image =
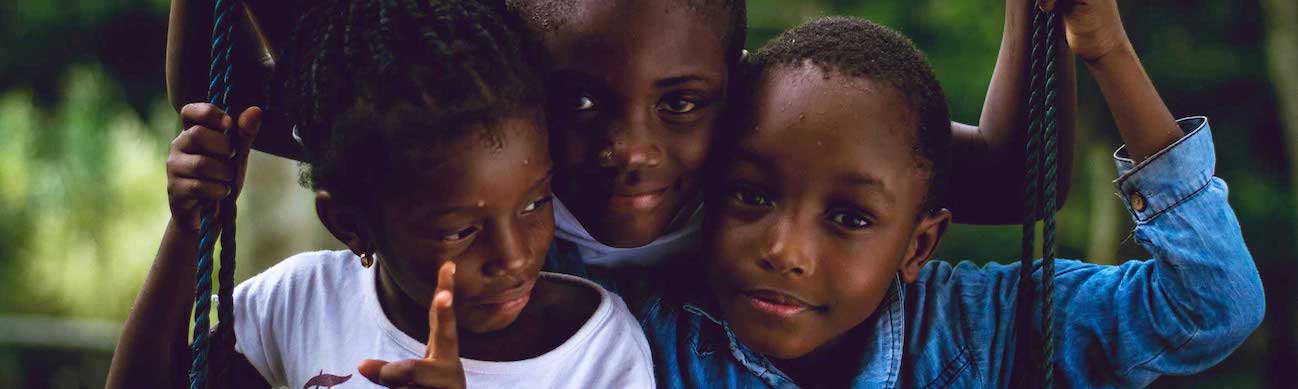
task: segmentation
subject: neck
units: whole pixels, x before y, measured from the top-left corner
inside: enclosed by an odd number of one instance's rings
[[[428,334],[427,330],[428,326],[427,307],[423,306],[404,293],[388,273],[382,262],[376,262],[376,286],[379,303],[386,317],[401,331],[412,338],[426,344]]]
[[[783,360],[771,358],[771,362],[799,386],[804,387],[851,387],[851,382],[856,376],[862,360],[866,357],[864,343],[867,333],[863,322],[847,332],[833,339],[801,357]]]

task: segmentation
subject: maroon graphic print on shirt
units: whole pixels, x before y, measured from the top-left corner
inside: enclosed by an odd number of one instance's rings
[[[334,386],[347,382],[352,376],[352,375],[341,376],[326,374],[321,370],[320,374],[308,380],[304,385],[303,389],[310,389],[323,387],[324,388],[331,388]]]

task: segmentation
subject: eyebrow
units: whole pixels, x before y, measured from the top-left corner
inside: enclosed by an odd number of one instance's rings
[[[854,186],[877,187],[881,189],[886,186],[882,180],[876,177],[864,174],[852,172],[839,173],[835,178],[838,181]]]
[[[654,82],[655,87],[663,88],[675,86],[695,81],[705,82],[709,79],[699,75],[683,75],[681,76],[677,76],[660,79]]]
[[[739,148],[734,151],[734,159],[738,162],[746,162],[757,166],[761,170],[766,171],[770,171],[774,169],[774,163],[769,159],[748,149]]]
[[[473,210],[478,208],[475,203],[470,205],[457,205],[431,209],[423,212],[414,213],[421,219],[429,219],[457,212]],[[534,182],[528,187],[526,192],[531,192],[542,186],[553,177],[556,168],[552,165],[542,177]]]

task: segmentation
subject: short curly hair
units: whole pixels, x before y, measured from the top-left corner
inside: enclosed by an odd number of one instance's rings
[[[725,57],[731,71],[738,66],[747,36],[747,0],[675,0],[683,7],[695,13],[718,12],[707,15],[725,15],[727,30],[726,41],[727,45]],[[507,0],[510,6],[516,9],[524,17],[537,35],[559,28],[568,16],[578,14],[573,8],[576,7],[568,0]],[[652,1],[665,1],[663,0],[648,0]]]
[[[421,171],[432,160],[453,157],[454,152],[436,148],[473,133],[493,140],[492,124],[505,117],[527,112],[540,118],[544,95],[539,75],[539,50],[525,32],[521,19],[507,8],[503,0],[324,0],[304,2],[279,78],[285,81],[285,106],[306,153],[302,183],[316,190],[327,190],[344,201],[358,200],[370,188],[384,188],[388,180]]]
[[[931,210],[941,206],[947,184],[951,161],[951,123],[948,102],[940,85],[924,55],[908,38],[889,28],[864,19],[847,17],[827,17],[810,21],[781,34],[768,43],[750,58],[746,78],[751,82],[760,79],[765,73],[782,66],[800,66],[808,61],[824,70],[855,78],[863,78],[895,87],[903,96],[917,119],[915,126],[914,148],[920,166],[929,172],[929,189],[924,202],[924,210]]]

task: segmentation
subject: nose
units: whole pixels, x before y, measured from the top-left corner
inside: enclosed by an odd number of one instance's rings
[[[792,217],[785,217],[770,228],[767,234],[767,240],[759,264],[763,270],[777,273],[781,275],[798,277],[812,275],[815,269],[815,262],[806,228],[799,228]]]
[[[638,114],[632,114],[622,120],[613,122],[608,132],[607,146],[600,150],[599,163],[601,167],[614,168],[623,171],[631,171],[658,166],[663,160],[663,150],[661,145],[654,140],[649,115]]]
[[[485,276],[492,277],[513,276],[524,271],[532,259],[532,251],[528,245],[525,236],[525,229],[519,227],[519,223],[508,222],[497,224],[493,230],[492,249],[488,256],[482,271]]]

